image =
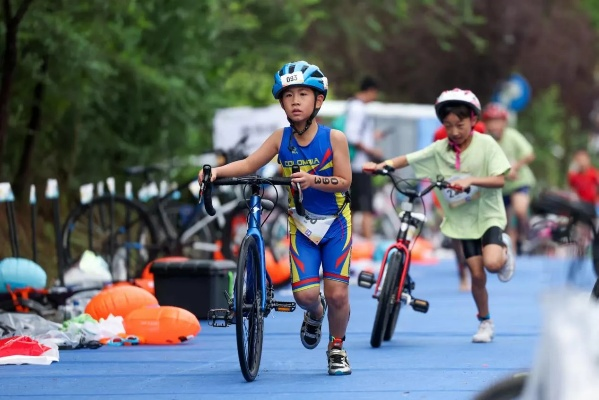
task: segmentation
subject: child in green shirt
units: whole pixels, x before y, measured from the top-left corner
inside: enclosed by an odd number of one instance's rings
[[[478,343],[486,343],[492,341],[494,334],[494,325],[490,318],[486,282],[486,272],[497,273],[500,280],[505,282],[511,279],[515,266],[511,240],[504,231],[507,221],[502,195],[505,177],[510,169],[510,164],[501,148],[493,138],[487,135],[473,135],[473,128],[481,113],[480,101],[472,92],[459,89],[442,92],[435,105],[437,116],[447,130],[448,137],[435,142],[421,150],[388,160],[381,164],[367,163],[363,166],[364,171],[372,171],[388,165],[397,168],[412,166],[417,177],[434,179],[441,174],[449,182],[471,191],[458,193],[450,189],[441,190],[439,198],[444,214],[441,230],[448,237],[461,240],[467,263],[471,273],[472,293],[478,310],[479,328],[472,340]]]

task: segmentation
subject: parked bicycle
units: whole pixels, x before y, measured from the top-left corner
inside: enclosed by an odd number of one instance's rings
[[[148,262],[160,256],[181,255],[196,259],[212,258],[215,252],[221,250],[225,258],[234,258],[240,242],[235,235],[239,223],[244,224],[247,216],[245,205],[245,193],[241,187],[219,190],[213,201],[218,204],[218,212],[211,216],[206,214],[200,205],[194,200],[186,203],[178,199],[181,194],[186,192],[190,184],[198,184],[195,177],[157,196],[145,203],[134,199],[131,193],[124,195],[106,194],[95,198],[90,202],[76,206],[68,216],[62,229],[62,249],[66,265],[73,265],[86,250],[90,250],[108,260],[115,280],[123,280],[138,276]],[[145,188],[156,188],[155,173],[164,172],[169,166],[152,165],[128,168],[126,172],[130,175],[143,176]],[[226,163],[244,157],[243,148],[247,137],[243,137],[231,151],[210,153],[213,160],[220,156]],[[276,222],[280,225],[283,218],[287,219],[287,211],[284,205],[278,203],[271,223]]]
[[[226,327],[232,324],[236,325],[236,337],[239,361],[242,373],[247,382],[254,381],[259,371],[262,351],[264,328],[264,320],[272,310],[292,313],[296,307],[296,302],[283,302],[275,300],[273,285],[265,265],[265,244],[262,232],[262,210],[271,210],[275,207],[273,202],[261,196],[261,185],[292,185],[291,179],[282,177],[264,178],[257,176],[217,179],[211,183],[211,167],[207,165],[203,167],[204,178],[201,191],[206,211],[209,215],[215,215],[216,211],[212,203],[212,185],[242,185],[251,187],[251,196],[245,204],[249,211],[247,222],[247,231],[240,248],[233,297],[225,293],[229,305],[227,309],[210,309],[208,316],[209,324],[216,327]],[[301,188],[297,184],[293,192],[297,213],[304,216]]]
[[[411,263],[411,246],[417,239],[426,220],[426,216],[422,213],[413,212],[414,202],[427,194],[435,188],[452,190],[460,193],[461,188],[452,185],[441,177],[421,191],[407,186],[403,187],[399,184],[407,180],[395,178],[391,173],[395,170],[391,166],[387,166],[382,169],[374,171],[374,174],[388,176],[396,190],[406,196],[406,200],[401,203],[401,209],[399,216],[401,222],[395,243],[389,246],[383,258],[377,279],[370,271],[362,271],[358,277],[358,285],[365,288],[370,288],[375,284],[375,290],[373,296],[378,302],[370,343],[372,347],[376,348],[380,347],[382,341],[388,341],[392,339],[402,305],[410,305],[415,311],[426,313],[430,307],[428,301],[415,298],[411,294],[415,287],[415,283],[409,275]]]

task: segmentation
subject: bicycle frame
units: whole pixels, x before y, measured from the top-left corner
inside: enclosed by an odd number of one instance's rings
[[[261,292],[261,309],[264,313],[266,310],[266,295],[268,275],[265,263],[265,244],[263,239],[260,225],[262,209],[262,200],[259,194],[260,189],[258,185],[252,185],[252,193],[249,204],[248,225],[246,236],[252,236],[256,241],[259,253],[259,277],[252,277],[253,269],[248,270],[248,275],[247,280],[251,283],[251,279],[259,279],[259,285]],[[248,287],[252,287],[250,283]]]
[[[403,266],[402,272],[396,297],[396,301],[401,301],[401,295],[405,286],[405,281],[408,274],[411,261],[411,252],[409,248],[410,242],[407,238],[407,231],[408,233],[410,219],[412,218],[411,211],[405,210],[401,219],[401,223],[396,242],[389,246],[384,255],[375,286],[373,297],[378,297],[380,288],[390,252],[393,250],[404,253]],[[413,199],[410,199],[409,204],[413,204]]]

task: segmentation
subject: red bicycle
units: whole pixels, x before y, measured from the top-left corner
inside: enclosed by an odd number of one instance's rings
[[[390,341],[394,333],[400,311],[401,305],[410,305],[415,311],[426,313],[430,307],[428,301],[415,298],[411,294],[415,287],[415,282],[411,279],[409,272],[411,261],[411,243],[415,243],[426,220],[425,214],[413,212],[413,207],[415,200],[424,196],[435,188],[451,190],[450,195],[454,195],[463,191],[461,187],[450,184],[442,176],[421,191],[408,186],[399,186],[405,180],[397,179],[391,174],[395,169],[387,165],[383,169],[371,171],[373,174],[388,176],[397,191],[403,194],[407,199],[401,203],[401,209],[399,216],[401,222],[396,241],[387,249],[383,258],[380,270],[377,279],[372,272],[362,271],[358,277],[358,285],[365,288],[370,288],[375,285],[373,298],[379,300],[370,341],[372,347],[376,348],[380,347],[382,341]],[[465,189],[464,193],[469,193],[469,189]]]

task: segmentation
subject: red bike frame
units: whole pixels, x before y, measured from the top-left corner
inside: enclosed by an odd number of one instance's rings
[[[375,286],[373,297],[378,299],[380,285],[387,263],[389,252],[394,249],[405,254],[404,263],[399,286],[396,298],[396,302],[400,301],[403,290],[405,284],[405,280],[408,274],[409,267],[411,260],[411,253],[408,247],[410,244],[410,242],[404,239],[399,239],[397,242],[389,246],[384,255],[380,269]]]

